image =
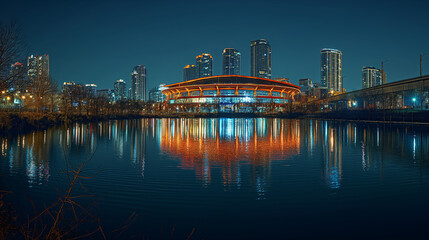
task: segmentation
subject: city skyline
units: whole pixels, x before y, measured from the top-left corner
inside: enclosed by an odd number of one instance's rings
[[[419,1],[403,3],[394,2],[388,5],[382,2],[374,3],[374,10],[369,10],[365,19],[360,18],[358,12],[365,4],[342,3],[333,1],[321,3],[311,1],[311,6],[297,3],[285,3],[269,2],[260,9],[271,10],[261,14],[266,18],[265,23],[260,23],[250,17],[252,13],[260,12],[250,0],[249,4],[239,1],[230,2],[237,11],[237,24],[240,28],[240,34],[234,31],[222,28],[221,16],[208,20],[217,34],[210,34],[202,31],[203,22],[197,22],[192,26],[178,27],[191,21],[192,13],[196,12],[198,17],[208,14],[221,13],[223,2],[208,4],[207,11],[201,12],[199,7],[188,2],[180,3],[173,2],[166,7],[158,3],[145,3],[151,13],[141,16],[117,9],[126,9],[123,3],[109,2],[102,5],[100,10],[94,15],[94,9],[101,6],[95,3],[79,3],[67,4],[56,2],[47,2],[43,6],[26,1],[18,3],[10,2],[3,4],[0,20],[6,22],[11,19],[17,19],[22,28],[29,54],[50,54],[51,75],[58,82],[93,82],[101,88],[112,88],[112,83],[118,79],[128,79],[129,68],[142,63],[151,71],[147,88],[148,90],[162,83],[173,83],[182,80],[183,67],[194,62],[195,56],[203,52],[213,54],[213,75],[220,75],[222,70],[222,50],[226,47],[239,49],[242,54],[241,75],[247,75],[250,71],[250,55],[249,40],[266,38],[273,47],[272,78],[283,76],[289,78],[293,84],[298,84],[298,79],[309,78],[316,82],[320,82],[319,51],[323,48],[335,48],[343,51],[343,65],[344,87],[349,91],[361,88],[362,66],[372,66],[380,68],[381,61],[385,61],[384,68],[388,74],[388,82],[414,77],[419,75],[419,54],[429,53],[429,34],[422,30],[429,20],[423,10],[428,8],[428,3]],[[335,9],[343,20],[334,24],[331,17],[327,17],[327,25],[318,20],[324,15],[320,10]],[[429,74],[429,56],[424,56],[423,61],[423,75]],[[34,19],[28,13],[41,10],[46,7],[46,14]],[[287,18],[281,13],[287,6],[288,11]],[[334,26],[339,30],[335,32],[325,30]],[[140,29],[137,34],[129,29]],[[35,24],[25,25],[30,20]],[[187,14],[176,14],[182,10]],[[162,20],[161,16],[171,16]],[[386,11],[375,11],[381,8]]]

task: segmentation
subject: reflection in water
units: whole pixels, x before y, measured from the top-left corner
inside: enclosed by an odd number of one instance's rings
[[[256,189],[260,198],[264,198],[271,171],[271,160],[286,160],[292,155],[299,154],[299,121],[272,119],[164,119],[160,121],[162,126],[161,137],[161,150],[173,156],[181,161],[180,167],[187,169],[194,169],[203,186],[208,187],[212,180],[214,169],[219,168],[224,189],[240,188],[244,177],[250,177],[250,182]],[[251,168],[251,176],[242,176],[241,168],[249,164]]]
[[[384,160],[394,161],[398,164],[427,165],[428,151],[428,133],[405,127],[392,127],[312,120],[296,120],[256,118],[254,119],[162,119],[118,120],[99,123],[75,124],[8,138],[0,138],[0,155],[2,163],[2,174],[6,171],[15,176],[19,172],[25,172],[29,186],[47,182],[51,175],[52,164],[63,159],[52,159],[53,151],[62,152],[71,160],[81,158],[97,151],[97,146],[109,146],[113,158],[127,161],[137,168],[143,178],[147,164],[147,143],[158,147],[161,152],[166,154],[177,162],[180,168],[193,170],[204,188],[220,183],[225,191],[239,189],[250,185],[258,194],[258,199],[264,199],[268,190],[274,162],[289,161],[296,160],[295,155],[321,162],[321,181],[330,188],[338,190],[342,185],[345,164],[358,164],[360,171],[382,170]],[[360,157],[356,158],[347,157],[348,151],[356,151]],[[392,160],[389,156],[400,156]]]
[[[53,146],[53,131],[40,131],[38,132],[34,132],[30,134],[19,136],[13,139],[4,138],[0,139],[1,149],[1,156],[9,159],[9,171],[11,175],[16,175],[19,171],[24,170],[26,174],[28,183],[30,187],[48,181],[50,176],[50,159]]]

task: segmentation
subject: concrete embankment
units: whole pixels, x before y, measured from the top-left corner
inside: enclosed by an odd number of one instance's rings
[[[384,123],[397,124],[415,124],[424,125],[429,124],[429,111],[398,110],[356,110],[354,111],[336,111],[321,113],[306,114],[303,118],[312,118],[330,120],[345,120],[349,121],[370,122]]]

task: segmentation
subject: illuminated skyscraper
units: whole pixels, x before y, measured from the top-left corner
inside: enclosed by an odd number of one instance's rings
[[[160,87],[156,87],[150,90],[149,93],[149,101],[152,102],[164,102],[166,99],[166,95],[161,92],[161,91],[165,89],[165,84],[162,84],[158,86]]]
[[[84,89],[86,93],[87,93],[89,97],[96,97],[97,91],[97,85],[95,84],[85,84]]]
[[[327,87],[328,91],[332,91],[341,92],[343,91],[342,66],[342,52],[336,49],[325,48],[320,51],[321,55],[321,81],[322,87]]]
[[[143,65],[139,65],[134,67],[132,72],[131,75],[131,99],[134,100],[141,100],[145,101],[146,99],[146,82],[147,74],[146,69]]]
[[[195,66],[196,65],[188,65],[184,67],[183,72],[183,81],[187,81],[189,80],[196,79],[197,77],[197,70]]]
[[[28,57],[27,68],[28,72],[27,73],[28,78],[31,82],[42,77],[47,80],[49,79],[49,55],[44,54],[46,55],[39,56],[35,55],[32,55]]]
[[[211,55],[206,53],[204,53],[202,54],[197,56],[196,59],[196,65],[197,77],[199,78],[211,76],[213,75],[212,68],[212,60],[213,60]]]
[[[223,51],[223,61],[222,74],[225,75],[240,75],[240,69],[241,53],[237,50],[233,48],[225,48]]]
[[[382,74],[380,70],[376,68],[372,67],[363,67],[362,70],[362,88],[367,88],[380,85],[382,84]]]
[[[114,84],[115,101],[125,100],[126,98],[126,82],[122,79],[118,79]]]
[[[269,43],[265,39],[261,39],[259,40],[251,41],[251,76],[270,79],[271,77],[271,47]]]

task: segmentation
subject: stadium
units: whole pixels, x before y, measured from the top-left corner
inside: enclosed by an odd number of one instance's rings
[[[300,87],[287,82],[278,81],[269,79],[254,77],[234,75],[223,75],[219,76],[213,76],[195,79],[187,81],[172,84],[164,86],[162,93],[166,95],[166,103],[185,106],[191,104],[218,105],[222,111],[246,111],[245,109],[251,105],[262,106],[269,104],[282,105],[292,100],[294,96],[300,93]],[[239,110],[240,106],[242,110]]]

